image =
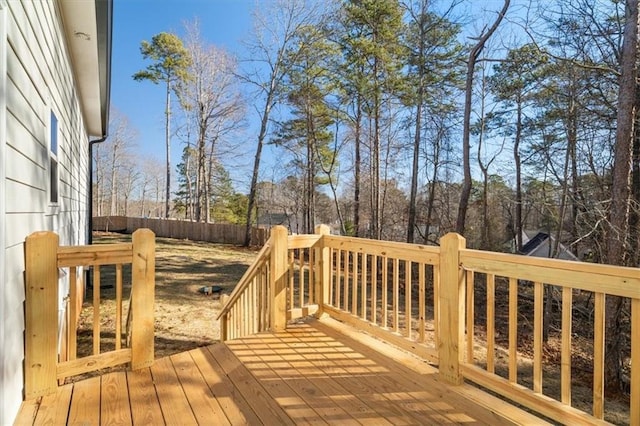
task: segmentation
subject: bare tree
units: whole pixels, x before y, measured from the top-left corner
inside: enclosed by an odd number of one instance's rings
[[[122,198],[122,203],[120,207],[120,211],[122,215],[127,216],[131,215],[130,202],[135,194],[135,190],[140,181],[141,173],[136,165],[137,161],[135,157],[127,157],[124,162],[120,171],[121,175],[119,178]]]
[[[302,0],[278,0],[255,12],[254,17],[255,27],[253,33],[253,39],[247,46],[250,59],[244,62],[253,66],[240,76],[242,80],[256,87],[259,99],[256,103],[256,108],[260,118],[260,124],[249,192],[245,239],[244,244],[249,245],[251,241],[251,229],[256,201],[256,194],[263,146],[269,132],[269,123],[271,114],[281,95],[283,79],[296,59],[294,55],[286,55],[287,51],[291,46],[298,31],[305,26],[313,23],[319,3],[312,7]]]
[[[162,166],[155,158],[147,158],[142,161],[140,185],[139,188],[140,216],[146,217],[150,215],[151,212],[149,207],[152,205],[151,200],[150,193],[153,186],[153,183],[158,173],[158,170],[162,170]]]
[[[337,190],[340,178],[340,173],[338,159],[340,151],[344,145],[344,140],[341,144],[338,134],[339,124],[339,120],[336,119],[335,123],[335,128],[333,146],[332,151],[336,154],[326,158],[320,157],[319,166],[321,170],[325,175],[331,190],[333,203],[340,226],[341,235],[346,235],[347,233],[343,212],[339,200]]]
[[[486,118],[487,110],[486,100],[488,91],[486,69],[486,63],[483,62],[480,86],[480,106],[479,121],[477,124],[476,131],[478,135],[477,160],[483,178],[482,199],[481,226],[480,249],[492,249],[493,247],[490,237],[491,220],[489,216],[489,179],[490,177],[489,170],[491,166],[501,153],[504,147],[502,146],[487,157],[485,148],[486,126]]]
[[[235,76],[236,68],[235,59],[223,49],[205,43],[200,35],[199,22],[186,23],[186,48],[191,59],[188,71],[190,78],[178,87],[178,94],[189,121],[194,124],[196,135],[196,156],[195,220],[210,222],[210,196],[212,169],[218,145],[227,134],[238,129],[242,123],[244,107]],[[191,183],[187,175],[188,183]]]
[[[134,155],[133,150],[138,133],[131,127],[126,116],[114,109],[110,112],[110,134],[106,141],[94,147],[94,159],[95,165],[94,172],[96,176],[95,182],[96,186],[94,194],[94,199],[96,206],[96,213],[103,216],[107,211],[109,215],[117,215],[120,201],[122,202],[124,183],[120,181],[125,169],[130,168],[131,159]],[[108,198],[108,206],[105,204]]]
[[[492,26],[485,32],[483,31],[477,42],[470,51],[467,66],[465,94],[463,133],[463,166],[464,178],[461,193],[456,224],[456,232],[464,235],[466,217],[471,191],[472,180],[471,176],[470,155],[470,128],[473,84],[475,68],[476,63],[482,52],[487,41],[497,29],[505,15],[510,4],[510,0],[504,0],[503,6]]]

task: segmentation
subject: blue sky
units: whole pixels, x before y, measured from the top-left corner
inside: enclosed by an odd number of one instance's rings
[[[114,0],[111,106],[127,117],[130,125],[137,133],[136,149],[143,157],[156,157],[160,164],[164,164],[165,155],[164,130],[164,87],[146,81],[138,83],[131,78],[134,73],[145,68],[148,62],[143,61],[140,51],[141,40],[150,40],[154,35],[161,32],[172,32],[182,36],[184,29],[183,22],[199,19],[202,36],[204,40],[217,46],[222,47],[235,54],[240,54],[242,47],[240,40],[248,38],[252,24],[251,14],[255,4],[253,0]],[[179,141],[174,139],[172,143],[172,180],[175,184],[175,166],[178,162],[182,147]]]
[[[204,41],[226,49],[239,57],[243,56],[241,40],[249,39],[252,27],[252,13],[258,0],[114,0],[114,14],[111,105],[125,116],[137,134],[135,150],[144,158],[153,157],[163,166],[165,159],[164,120],[164,87],[146,81],[138,83],[132,79],[132,75],[147,66],[140,53],[141,40],[149,40],[159,32],[173,32],[182,37],[184,30],[184,22],[198,18],[202,37]],[[461,10],[468,20],[466,30],[476,35],[486,20],[485,10],[490,10],[489,16],[491,20],[495,18],[495,12],[500,9],[503,0],[468,0],[461,5]],[[254,143],[250,143],[236,164],[229,167],[237,190],[246,192],[254,154]],[[277,157],[267,145],[263,154],[261,178],[269,179],[279,172]],[[175,169],[184,146],[174,137],[172,144],[172,187],[176,181]],[[250,126],[245,135],[251,141],[256,138]],[[522,1],[514,0],[510,13],[517,13],[517,5]],[[256,112],[250,104],[247,109],[248,115]],[[249,116],[249,124],[253,118]]]

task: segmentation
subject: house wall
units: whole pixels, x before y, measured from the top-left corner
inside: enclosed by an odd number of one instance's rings
[[[543,242],[534,250],[528,256],[548,258],[551,250],[550,243],[550,239],[548,239]],[[579,260],[572,253],[568,251],[565,247],[561,245],[559,250],[559,254],[555,257],[558,259],[567,260]]]
[[[2,282],[0,288],[2,300],[0,334],[2,338],[0,418],[0,424],[11,424],[20,405],[23,393],[23,341],[24,319],[23,245],[25,237],[34,231],[49,230],[57,232],[63,245],[85,244],[87,240],[88,140],[62,27],[61,14],[56,0],[30,1],[12,1],[0,0],[0,21],[4,20],[0,34],[0,63],[6,62],[5,70],[0,64],[0,99],[5,99],[5,105],[0,104],[0,155],[4,171],[0,178],[2,234]],[[58,144],[59,194],[58,203],[49,202],[49,154],[51,111],[56,115],[58,122]],[[62,299],[66,294],[65,283],[61,281],[59,307],[63,307]]]
[[[6,203],[5,192],[5,175],[6,163],[5,159],[6,143],[6,46],[6,25],[7,5],[6,0],[0,0],[0,245],[0,288],[0,344],[3,348],[0,348],[0,424],[5,423],[8,419],[7,410],[5,392],[5,351],[6,343],[4,329],[4,324],[6,316],[4,287],[6,282],[5,265],[5,246],[4,242],[5,230],[4,212]]]

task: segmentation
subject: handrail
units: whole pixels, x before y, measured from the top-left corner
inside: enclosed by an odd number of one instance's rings
[[[268,261],[271,253],[271,239],[269,239],[258,253],[254,261],[245,272],[225,303],[215,320],[220,320],[224,315],[228,314],[230,309],[236,302],[240,296],[248,287],[261,265]]]
[[[87,266],[106,265],[124,263],[131,263],[131,255],[133,248],[132,243],[117,243],[113,244],[73,246],[68,246],[58,247],[57,264],[58,268],[66,267],[70,267],[82,265]]]
[[[577,289],[594,292],[604,292],[611,295],[640,299],[640,274],[637,268],[625,267],[555,259],[537,258],[525,256],[468,249],[460,252],[462,269],[497,275],[513,276],[534,282],[536,281],[567,286]],[[599,277],[600,281],[594,278]]]

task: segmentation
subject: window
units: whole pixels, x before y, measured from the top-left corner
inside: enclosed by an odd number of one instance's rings
[[[58,121],[56,115],[51,111],[50,131],[49,168],[49,201],[53,204],[58,204],[59,188],[58,159]]]

